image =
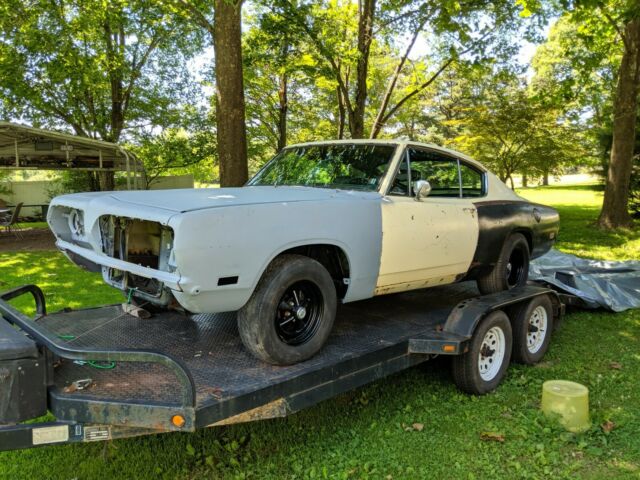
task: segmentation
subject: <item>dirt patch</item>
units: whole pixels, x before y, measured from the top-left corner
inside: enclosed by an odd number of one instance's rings
[[[18,238],[14,233],[10,233],[3,231],[0,232],[0,252],[13,251],[39,251],[56,250],[54,237],[50,230],[42,228],[30,229],[25,228],[19,231],[21,238]]]

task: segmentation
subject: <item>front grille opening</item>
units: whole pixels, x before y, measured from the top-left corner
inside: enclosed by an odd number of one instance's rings
[[[155,269],[159,267],[160,248],[162,233],[162,227],[159,223],[142,220],[130,220],[127,226],[126,260],[132,263]]]
[[[158,270],[171,271],[172,267],[168,264],[173,244],[173,231],[168,227],[164,226],[157,222],[114,216],[106,216],[101,218],[101,227],[103,250],[107,255],[138,265]]]

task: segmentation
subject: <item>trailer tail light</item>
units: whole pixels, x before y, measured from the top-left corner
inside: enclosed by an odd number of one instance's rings
[[[176,427],[178,428],[182,428],[184,426],[186,422],[185,418],[181,415],[174,415],[171,419],[172,424]]]

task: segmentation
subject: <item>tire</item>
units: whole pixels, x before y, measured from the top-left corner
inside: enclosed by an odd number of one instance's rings
[[[477,279],[477,285],[481,294],[489,294],[512,289],[526,284],[528,277],[528,273],[530,257],[529,245],[525,237],[521,233],[516,233],[509,236],[506,240],[503,246],[498,260],[491,272],[484,276]]]
[[[249,300],[238,312],[238,326],[241,339],[246,348],[256,357],[266,362],[277,365],[288,365],[303,361],[315,355],[324,345],[331,331],[335,319],[337,300],[336,288],[327,270],[317,261],[301,255],[286,254],[278,257],[268,266]]]
[[[477,395],[481,395],[493,391],[500,383],[504,377],[509,365],[512,348],[512,331],[509,319],[503,311],[495,311],[483,319],[478,326],[470,342],[468,351],[461,355],[454,357],[452,361],[454,382],[464,392]]]
[[[544,356],[548,349],[553,329],[553,306],[548,294],[534,298],[514,311],[513,322],[513,358],[515,362],[531,365],[539,362]]]

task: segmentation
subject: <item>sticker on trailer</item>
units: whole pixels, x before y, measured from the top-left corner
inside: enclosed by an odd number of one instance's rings
[[[104,426],[84,426],[84,441],[90,442],[91,441],[100,441],[107,440],[111,439],[110,427]]]
[[[61,426],[57,426],[34,428],[32,431],[32,445],[41,445],[55,443],[65,442],[69,440],[69,428],[66,424]]]

